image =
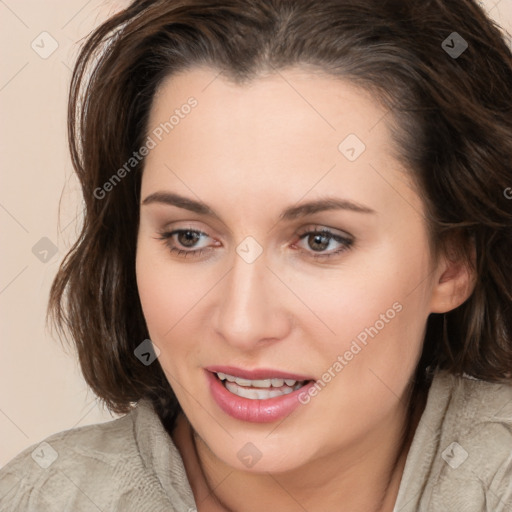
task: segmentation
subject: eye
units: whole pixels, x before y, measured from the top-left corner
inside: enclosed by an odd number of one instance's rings
[[[184,250],[176,246],[176,243],[183,247],[193,247],[201,237],[205,237],[210,238],[207,234],[201,231],[192,229],[181,229],[168,232],[161,232],[157,238],[164,241],[170,252],[185,257],[198,257],[206,251],[211,251],[212,247],[206,247],[198,249],[188,250]]]
[[[300,241],[307,238],[308,244],[314,251],[302,250],[310,257],[317,259],[326,259],[339,254],[351,248],[354,242],[353,238],[335,233],[329,229],[316,226],[308,231],[299,233]],[[202,237],[210,238],[208,234],[201,231],[190,228],[188,229],[180,229],[167,232],[161,232],[156,239],[164,241],[170,252],[182,257],[199,257],[205,252],[210,252],[214,248],[210,246],[205,246],[198,249],[193,249]],[[325,250],[333,242],[342,246],[337,249],[328,253],[319,252]]]
[[[301,240],[307,238],[308,245],[313,248],[313,252],[318,252],[315,254],[307,251],[309,256],[315,259],[326,259],[338,255],[351,248],[354,242],[353,238],[335,233],[327,228],[315,226],[313,229],[299,234]],[[332,241],[337,244],[341,244],[341,247],[328,253],[318,253],[328,248]]]

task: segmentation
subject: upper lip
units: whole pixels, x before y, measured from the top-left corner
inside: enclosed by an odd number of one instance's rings
[[[206,370],[215,373],[221,372],[232,376],[250,380],[262,380],[276,378],[287,379],[299,381],[315,380],[314,377],[286,372],[281,370],[266,368],[260,368],[251,370],[228,366],[215,365],[211,366],[205,367]]]

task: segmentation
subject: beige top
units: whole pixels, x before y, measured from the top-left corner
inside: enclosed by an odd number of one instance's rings
[[[0,511],[5,512],[21,511],[26,512],[108,512],[195,512],[195,503],[180,454],[148,401],[142,400],[130,414],[109,422],[77,428],[55,434],[24,450],[0,470]],[[415,433],[404,470],[394,512],[512,512],[512,386],[494,384],[465,377],[457,378],[443,371],[435,375],[428,396],[426,406]]]

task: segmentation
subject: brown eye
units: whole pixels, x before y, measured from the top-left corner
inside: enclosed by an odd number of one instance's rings
[[[190,230],[185,230],[187,231],[182,230],[175,233],[177,237],[178,242],[186,247],[190,247],[197,243],[198,239],[200,238],[200,234],[198,232]]]
[[[337,255],[349,249],[352,245],[354,241],[353,239],[348,237],[339,235],[325,228],[324,228],[303,232],[300,236],[300,240],[306,239],[307,245],[311,250],[305,250],[310,256],[316,259],[327,258]],[[341,247],[328,253],[322,253],[334,242],[341,245]]]
[[[202,247],[198,249],[191,250],[187,250],[187,248],[195,247],[198,241],[203,237],[209,238],[209,235],[201,231],[190,229],[182,229],[169,232],[163,232],[158,235],[160,235],[157,239],[162,240],[171,252],[183,257],[198,257],[206,251],[210,251],[212,247]]]

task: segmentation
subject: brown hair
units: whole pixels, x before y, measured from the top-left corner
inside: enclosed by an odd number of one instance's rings
[[[136,286],[135,259],[143,160],[101,199],[96,192],[142,146],[148,131],[148,116],[155,92],[164,78],[200,64],[220,70],[238,85],[255,79],[265,72],[303,64],[333,76],[348,79],[372,93],[392,114],[392,133],[398,157],[410,171],[424,201],[434,255],[445,249],[445,240],[457,240],[458,253],[469,266],[471,247],[476,249],[476,286],[470,298],[450,313],[429,315],[423,350],[414,378],[418,390],[431,369],[440,368],[494,382],[512,381],[512,201],[505,192],[512,187],[512,55],[498,26],[488,19],[477,3],[470,0],[137,0],[93,31],[83,46],[73,72],[69,100],[68,132],[72,161],[82,187],[85,204],[84,223],[78,239],[64,259],[51,288],[48,313],[61,334],[67,330],[75,344],[85,381],[113,412],[126,413],[142,397],[150,398],[163,421],[172,426],[180,407],[159,364],[143,365],[134,355],[135,348],[149,336]],[[450,55],[443,43],[455,31],[469,44],[461,56]]]

